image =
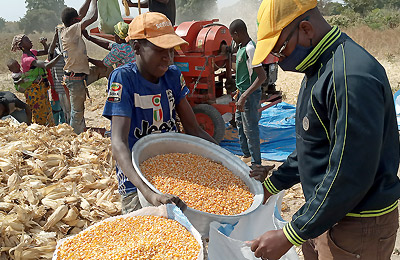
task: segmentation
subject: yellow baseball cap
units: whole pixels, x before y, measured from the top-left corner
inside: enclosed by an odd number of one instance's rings
[[[256,49],[252,63],[253,65],[260,64],[268,55],[272,50],[277,42],[283,29],[298,17],[307,11],[316,7],[317,5],[317,0],[264,0],[261,4],[258,12],[257,19],[258,28]]]
[[[173,26],[169,19],[163,14],[156,12],[148,12],[142,14],[138,16],[133,19],[129,26],[128,36],[126,37],[126,41],[138,39],[146,39],[155,45],[161,48],[168,49],[184,44],[189,44],[175,33]]]

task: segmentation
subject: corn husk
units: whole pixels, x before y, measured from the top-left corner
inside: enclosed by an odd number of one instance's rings
[[[110,139],[104,138],[95,132],[87,132],[77,135],[73,132],[72,128],[65,124],[49,128],[34,124],[29,127],[25,124],[18,125],[8,121],[0,121],[0,259],[51,259],[57,241],[66,237],[80,232],[87,227],[106,218],[120,214],[121,206],[114,172],[115,163],[112,157]]]

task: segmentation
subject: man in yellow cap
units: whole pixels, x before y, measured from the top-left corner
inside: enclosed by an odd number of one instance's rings
[[[296,149],[279,168],[263,182],[265,199],[300,182],[304,191],[305,203],[282,230],[270,231],[252,241],[251,248],[256,257],[272,260],[279,259],[293,245],[302,246],[305,259],[390,259],[393,251],[399,219],[398,212],[398,200],[400,196],[400,183],[397,173],[399,162],[399,140],[392,92],[384,68],[370,54],[337,28],[329,26],[316,7],[317,0],[263,0],[258,15],[258,39],[253,64],[261,63],[269,53],[279,58],[279,65],[284,70],[304,73],[305,77],[301,85],[296,110]],[[252,173],[262,175],[266,172],[257,171]]]
[[[178,114],[186,133],[200,137],[215,143],[217,142],[205,132],[198,124],[194,114],[186,98],[189,91],[178,68],[172,64],[174,51],[174,47],[187,43],[175,33],[171,23],[164,14],[153,12],[149,12],[138,16],[131,22],[126,40],[134,49],[136,56],[136,63],[129,63],[117,68],[111,73],[108,83],[109,91],[103,115],[111,120],[111,128],[112,150],[117,163],[117,176],[119,183],[119,191],[122,196],[122,210],[124,214],[140,208],[137,192],[138,188],[147,201],[154,205],[173,203],[184,210],[185,204],[176,195],[156,194],[143,182],[134,169],[131,157],[131,151],[135,142],[146,135],[156,132],[177,132],[176,115]]]

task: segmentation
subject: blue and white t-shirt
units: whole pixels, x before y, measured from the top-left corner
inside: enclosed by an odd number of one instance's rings
[[[168,71],[160,78],[157,84],[152,83],[142,77],[137,67],[136,63],[129,63],[114,70],[109,77],[108,86],[108,95],[103,114],[106,118],[111,119],[112,116],[122,116],[131,118],[131,123],[128,140],[130,151],[138,139],[155,132],[173,132],[177,131],[175,106],[189,93],[179,69],[175,65],[170,66]],[[128,179],[117,166],[117,176],[119,184],[119,191],[122,196],[136,191],[136,188]]]

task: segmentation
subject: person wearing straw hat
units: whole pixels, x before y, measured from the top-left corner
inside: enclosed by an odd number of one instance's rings
[[[89,61],[99,67],[107,67],[112,68],[113,66],[117,67],[121,66],[130,62],[135,62],[135,56],[134,52],[132,48],[125,40],[128,35],[129,24],[123,22],[118,22],[114,27],[114,39],[115,43],[111,43],[108,41],[93,37],[88,34],[86,30],[83,33],[86,39],[105,49],[110,51],[105,58],[101,61],[96,60],[89,58]]]
[[[176,195],[158,194],[152,191],[136,172],[132,163],[131,150],[136,141],[145,136],[152,133],[177,132],[176,118],[178,114],[186,133],[192,135],[200,137],[215,143],[217,142],[203,130],[198,124],[186,96],[189,92],[182,75],[178,68],[173,63],[174,48],[187,43],[175,33],[171,23],[165,15],[155,12],[148,12],[134,18],[130,25],[126,40],[134,49],[137,61],[133,63],[129,63],[117,68],[111,73],[108,83],[108,95],[102,115],[111,120],[111,130],[112,150],[117,163],[117,177],[119,184],[118,190],[122,196],[122,213],[125,214],[141,208],[136,190],[140,190],[146,200],[155,206],[172,202],[182,209],[187,206]]]
[[[397,174],[399,163],[399,143],[393,98],[390,85],[385,71],[378,61],[337,27],[329,25],[318,10],[316,0],[263,0],[258,13],[258,39],[253,64],[261,63],[269,53],[279,58],[279,65],[283,70],[303,73],[305,77],[300,87],[296,111],[296,149],[279,168],[262,183],[266,198],[301,182],[305,199],[305,203],[294,215],[291,221],[281,230],[270,231],[251,241],[251,249],[258,258],[273,260],[278,259],[293,245],[302,246],[305,259],[390,259],[394,248],[399,221],[398,208],[398,200],[400,196],[400,182]]]

